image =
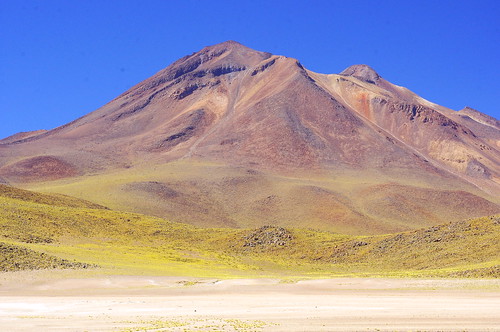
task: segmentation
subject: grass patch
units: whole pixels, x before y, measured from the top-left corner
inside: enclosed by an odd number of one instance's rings
[[[246,332],[256,332],[261,331],[266,327],[275,325],[263,321],[257,320],[227,319],[207,318],[177,318],[171,319],[133,322],[135,321],[122,322],[134,326],[118,330],[122,332],[157,331],[155,330],[168,331],[223,331]]]

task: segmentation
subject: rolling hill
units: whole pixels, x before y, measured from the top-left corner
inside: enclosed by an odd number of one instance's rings
[[[249,277],[262,276],[306,278],[340,276],[442,276],[473,277],[500,277],[500,215],[450,223],[402,233],[373,236],[352,236],[317,230],[270,226],[248,229],[218,228],[201,228],[144,215],[108,210],[73,198],[41,194],[0,185],[0,271],[55,268],[87,269],[88,273],[101,274],[171,275],[207,277]]]

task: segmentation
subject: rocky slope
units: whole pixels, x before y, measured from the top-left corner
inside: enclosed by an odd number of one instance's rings
[[[127,91],[99,109],[79,119],[50,131],[18,136],[0,141],[0,178],[5,182],[75,195],[108,206],[159,215],[175,220],[204,225],[255,226],[270,224],[309,226],[356,233],[398,231],[437,223],[499,212],[500,181],[499,122],[469,108],[456,112],[422,99],[407,89],[391,84],[367,65],[353,65],[339,74],[325,75],[309,71],[294,59],[253,50],[232,41],[205,48],[181,59]],[[111,174],[122,174],[111,181]]]

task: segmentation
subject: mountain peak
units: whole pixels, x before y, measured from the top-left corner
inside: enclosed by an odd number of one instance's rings
[[[500,128],[500,121],[495,118],[482,113],[471,107],[467,106],[461,110],[457,112],[457,114],[471,118],[480,123],[481,123],[496,127],[496,128]]]
[[[340,75],[348,76],[352,76],[354,77],[362,80],[369,83],[375,84],[381,77],[374,69],[367,65],[363,64],[356,64],[358,65],[353,65],[349,67],[340,73]]]
[[[217,76],[221,73],[227,73],[235,71],[241,71],[256,65],[263,60],[271,57],[271,53],[257,51],[247,47],[233,40],[229,40],[224,42],[209,46],[207,46],[200,50],[189,55],[184,56],[159,72],[155,75],[141,83],[139,88],[140,92],[155,87],[161,84],[175,80],[189,73],[199,78],[205,76],[207,72],[218,73]],[[124,95],[128,94],[129,92],[124,93]]]
[[[240,43],[237,42],[232,40],[227,41],[216,44],[204,47],[201,51],[211,51],[224,50],[245,49],[250,49]]]
[[[467,112],[478,113],[479,111],[471,107],[467,106],[466,106],[460,111],[465,112]]]
[[[223,42],[209,46],[207,46],[200,51],[201,52],[214,52],[219,53],[231,51],[234,51],[238,53],[263,54],[268,54],[265,52],[261,52],[250,48],[236,41],[232,40],[228,40],[228,41]]]
[[[221,45],[228,47],[247,47],[242,44],[236,41],[232,40],[229,40],[222,42],[214,45],[214,46]]]
[[[200,59],[204,63],[211,59],[215,59],[215,63],[218,63],[220,59],[226,64],[230,64],[239,65],[243,67],[246,67],[255,65],[261,61],[270,57],[270,53],[258,51],[245,46],[238,42],[231,40],[206,47],[186,58],[191,58]]]

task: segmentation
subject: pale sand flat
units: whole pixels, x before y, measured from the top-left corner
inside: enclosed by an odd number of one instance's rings
[[[295,283],[282,283],[278,280],[268,279],[244,279],[224,280],[171,277],[117,276],[60,279],[56,278],[43,280],[43,275],[36,276],[30,281],[15,282],[14,274],[2,274],[3,282],[0,287],[0,325],[2,331],[120,331],[128,328],[151,327],[150,321],[158,321],[154,331],[215,330],[234,331],[463,331],[500,331],[500,280],[454,280],[388,279],[345,278],[318,280],[306,280]]]

